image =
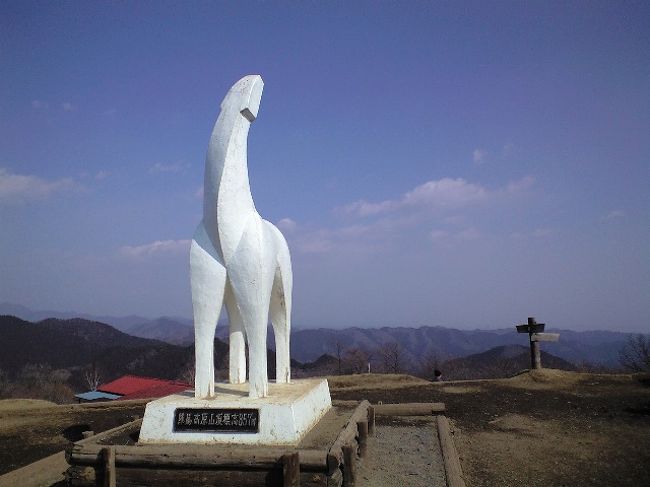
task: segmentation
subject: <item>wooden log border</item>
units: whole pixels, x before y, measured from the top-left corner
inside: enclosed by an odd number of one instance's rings
[[[283,487],[300,487],[300,460],[298,452],[295,452],[283,455],[282,460],[283,470],[282,468]]]
[[[110,447],[115,453],[115,463],[117,467],[138,468],[166,468],[175,469],[188,468],[208,470],[217,469],[269,470],[282,467],[284,455],[299,454],[301,471],[310,472],[325,472],[335,468],[325,449],[304,449],[298,450],[277,448],[273,449],[257,448],[225,448],[218,446],[175,444],[172,451],[169,445],[141,445],[137,446],[117,445]],[[77,466],[86,466],[97,467],[102,465],[102,453],[106,445],[95,444],[75,445],[69,451],[69,464]]]
[[[450,426],[446,416],[438,415],[436,419],[438,435],[441,447],[444,466],[448,487],[466,487],[463,477],[459,457],[453,441]]]
[[[445,403],[398,403],[396,404],[379,404],[373,405],[375,415],[390,416],[421,416],[432,415],[445,412]]]
[[[143,421],[139,419],[77,442],[66,450],[66,458],[71,466],[80,469],[91,467],[95,469],[100,484],[112,486],[119,468],[126,468],[125,473],[157,469],[171,471],[187,470],[206,471],[258,472],[271,471],[281,472],[284,486],[295,486],[308,474],[326,475],[330,479],[339,476],[347,485],[354,486],[355,479],[356,461],[367,454],[367,438],[375,433],[375,415],[397,415],[401,416],[428,415],[444,410],[444,404],[434,403],[381,404],[372,406],[365,401],[333,405],[338,406],[357,405],[336,439],[329,449],[304,449],[256,447],[237,447],[224,449],[222,445],[213,446],[199,445],[173,445],[173,453],[168,445],[102,445],[98,442],[116,434],[137,430]]]

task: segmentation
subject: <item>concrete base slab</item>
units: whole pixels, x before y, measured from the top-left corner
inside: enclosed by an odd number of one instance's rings
[[[302,379],[286,384],[269,383],[269,397],[254,399],[248,398],[248,384],[216,384],[215,397],[210,399],[195,399],[193,391],[176,394],[150,402],[146,407],[138,442],[146,444],[192,443],[203,444],[296,445],[332,406],[327,379]]]

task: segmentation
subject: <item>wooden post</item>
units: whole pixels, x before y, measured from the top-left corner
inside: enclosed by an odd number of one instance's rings
[[[299,487],[300,483],[300,467],[299,452],[294,452],[283,455],[282,459],[283,471],[283,487]]]
[[[531,354],[531,369],[542,369],[541,360],[541,356],[539,344],[537,341],[532,340],[532,335],[531,338],[530,346]]]
[[[115,451],[113,447],[107,447],[102,449],[103,471],[103,487],[116,487],[116,479],[115,456]]]
[[[557,341],[559,337],[559,334],[553,333],[543,333],[546,325],[543,323],[537,323],[534,317],[528,317],[527,324],[516,325],[517,331],[519,333],[528,333],[530,346],[531,370],[540,369],[542,368],[539,341]]]
[[[355,483],[355,462],[356,456],[355,447],[351,445],[345,445],[342,447],[343,457],[343,466],[344,468],[343,473],[344,487],[354,487]]]
[[[374,436],[375,432],[375,410],[373,406],[369,406],[368,411],[368,431],[369,435]]]
[[[358,435],[359,451],[360,458],[364,458],[367,452],[368,429],[368,424],[367,420],[365,421],[361,421],[357,422]]]

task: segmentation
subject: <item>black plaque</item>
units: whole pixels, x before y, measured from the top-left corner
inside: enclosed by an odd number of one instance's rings
[[[248,433],[257,433],[259,430],[259,409],[217,409],[177,408],[174,413],[174,432],[225,432]]]

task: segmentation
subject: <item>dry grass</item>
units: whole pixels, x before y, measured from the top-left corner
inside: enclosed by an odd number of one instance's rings
[[[483,389],[478,386],[472,386],[452,385],[447,386],[443,386],[441,389],[443,393],[448,394],[465,394],[481,392]]]
[[[369,374],[359,374],[347,375],[327,376],[329,386],[332,391],[351,391],[355,390],[394,389],[422,385],[430,385],[430,382],[410,375],[402,374]]]
[[[542,369],[536,370],[526,371],[512,378],[494,380],[500,385],[522,389],[543,390],[556,390],[573,389],[577,384],[593,385],[597,385],[601,379],[609,384],[616,382],[623,384],[628,383],[632,383],[634,379],[630,374],[603,374],[583,373],[553,369]]]
[[[54,403],[49,401],[37,399],[5,399],[0,401],[0,412],[6,412],[16,410],[35,409],[56,406],[58,406]]]

